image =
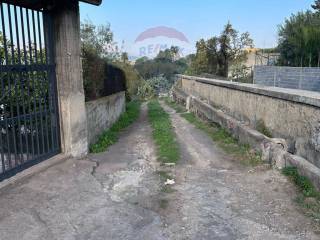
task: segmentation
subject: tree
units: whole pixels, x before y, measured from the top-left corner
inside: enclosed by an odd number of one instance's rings
[[[213,74],[217,74],[219,66],[219,59],[218,55],[219,39],[216,37],[214,37],[207,40],[206,45],[207,56],[208,66],[208,73]]]
[[[178,59],[179,49],[178,47],[172,47],[163,51],[160,51],[158,55],[153,59],[149,59],[145,57],[143,58],[137,59],[135,63],[135,67],[144,79],[149,79],[160,76],[160,75],[170,80],[174,74],[182,73],[186,70],[187,66],[186,61],[182,59]]]
[[[191,73],[198,75],[202,73],[209,73],[208,70],[209,62],[208,53],[208,49],[206,45],[206,41],[204,39],[200,39],[196,44],[196,53],[192,61],[191,66]]]
[[[81,39],[82,60],[83,70],[83,75],[85,95],[87,100],[97,99],[103,95],[104,87],[104,81],[106,78],[106,65],[110,62],[115,61],[119,59],[119,54],[114,46],[116,45],[113,40],[113,34],[109,24],[97,26],[93,24],[89,21],[84,21],[86,22],[81,23],[80,33]]]
[[[155,59],[156,61],[167,62],[173,62],[174,60],[174,53],[170,50],[172,49],[167,49],[163,51],[161,50],[158,54]],[[174,49],[175,51],[175,48]]]
[[[123,63],[127,63],[129,59],[128,54],[127,52],[123,52],[121,55],[121,60]]]
[[[113,34],[109,24],[96,26],[87,20],[81,24],[80,34],[81,38],[82,48],[82,52],[90,52],[100,57],[104,57],[114,59],[118,54],[116,47],[116,43],[113,40]]]
[[[220,48],[219,52],[220,58],[220,64],[221,66],[219,74],[224,77],[228,77],[229,67],[233,62],[245,60],[246,56],[244,49],[249,47],[253,47],[253,41],[250,37],[250,34],[247,32],[241,34],[236,30],[232,26],[229,22],[225,27],[219,38]]]
[[[316,0],[314,4],[313,6],[312,4],[312,8],[315,10],[320,13],[320,0]]]
[[[177,59],[180,57],[179,53],[180,51],[179,47],[175,46],[173,46],[170,48],[170,52],[171,52],[173,57],[173,61],[179,60]]]
[[[212,75],[218,75],[224,77],[228,77],[229,69],[230,65],[235,64],[243,63],[246,58],[246,53],[244,50],[245,48],[253,46],[253,41],[250,37],[248,32],[240,34],[234,29],[229,22],[225,27],[220,36],[211,38],[207,40],[201,39],[196,43],[196,47],[197,51],[191,62],[191,66],[187,73],[199,75],[205,73]]]
[[[279,64],[282,65],[306,67],[315,67],[320,65],[320,14],[317,14],[310,11],[301,12],[294,14],[288,19],[286,19],[284,24],[279,27],[279,44],[278,48],[280,52]]]

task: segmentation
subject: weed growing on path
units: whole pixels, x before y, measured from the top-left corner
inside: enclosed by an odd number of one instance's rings
[[[320,192],[317,191],[312,183],[307,177],[303,176],[300,175],[296,167],[287,167],[282,170],[283,174],[291,179],[299,189],[302,193],[296,198],[296,202],[302,207],[306,210],[306,214],[311,217],[317,221],[320,221]]]
[[[164,111],[160,104],[157,100],[153,100],[148,103],[148,112],[149,120],[153,129],[153,137],[155,141],[157,147],[158,159],[163,163],[177,163],[180,157],[179,145],[178,145],[174,131],[171,122],[169,114]]]
[[[126,104],[126,111],[122,114],[118,120],[111,128],[107,130],[101,135],[96,143],[90,146],[90,152],[93,153],[98,153],[106,151],[108,147],[112,145],[118,141],[118,136],[121,131],[130,125],[138,119],[140,112],[140,102],[136,101],[133,101]]]

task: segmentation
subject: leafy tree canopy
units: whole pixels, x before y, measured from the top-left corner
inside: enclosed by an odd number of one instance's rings
[[[149,79],[157,77],[162,76],[170,80],[174,74],[182,73],[186,70],[187,66],[186,59],[180,58],[179,53],[179,47],[174,46],[169,49],[163,50],[165,51],[160,51],[158,55],[153,59],[149,59],[145,57],[137,59],[135,63],[135,67],[144,79]]]
[[[300,12],[296,14],[293,14],[290,18],[285,20],[284,24],[279,27],[279,44],[278,48],[281,55],[279,61],[280,65],[296,66],[307,67],[314,67],[319,66],[320,62],[320,14],[314,13],[310,11]]]
[[[231,23],[227,23],[222,32],[219,36],[215,36],[207,40],[201,39],[196,43],[196,52],[195,56],[192,56],[191,67],[188,71],[189,74],[197,74],[197,75],[205,73],[219,76],[228,77],[229,69],[230,65],[235,63],[241,61],[245,60],[246,56],[244,49],[253,46],[253,41],[250,37],[249,33],[247,32],[241,34],[236,30],[232,27]]]
[[[314,4],[313,6],[312,4],[312,8],[317,11],[320,12],[320,0],[316,0]]]

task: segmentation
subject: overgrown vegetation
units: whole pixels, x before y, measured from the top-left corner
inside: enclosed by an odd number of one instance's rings
[[[152,126],[153,130],[153,137],[155,141],[157,148],[157,152],[159,161],[163,163],[177,163],[180,157],[179,145],[178,145],[174,131],[171,122],[170,117],[168,113],[164,111],[160,104],[157,100],[153,100],[148,103],[148,112],[149,120]]]
[[[139,116],[140,110],[140,102],[136,101],[133,101],[126,104],[126,111],[122,114],[118,120],[111,128],[107,130],[101,135],[96,143],[90,146],[90,152],[93,153],[98,153],[106,151],[108,147],[112,145],[118,141],[118,136],[121,131],[136,121]]]
[[[279,44],[278,48],[280,53],[279,65],[284,65],[296,67],[320,67],[320,8],[319,1],[317,0],[312,6],[315,11],[298,12],[297,14],[293,14],[290,18],[285,20],[284,24],[279,27]]]
[[[126,94],[129,99],[133,99],[137,94],[138,88],[143,82],[143,80],[138,73],[128,61],[128,57],[127,53],[119,51],[117,43],[113,41],[113,34],[109,24],[96,26],[89,21],[86,21],[81,24],[81,42],[83,69],[84,87],[86,100],[93,100],[110,94],[116,92],[126,90]]]
[[[144,99],[149,99],[153,97],[168,93],[174,83],[174,75],[177,74],[184,73],[187,68],[187,64],[185,59],[180,57],[179,48],[174,46],[170,48],[160,52],[154,59],[148,59],[146,56],[136,60],[134,67],[139,73],[142,78],[144,79],[143,84],[139,85],[138,96]]]
[[[299,205],[303,207],[306,211],[306,214],[318,221],[320,221],[320,192],[316,190],[316,189],[312,183],[307,177],[303,176],[300,175],[296,167],[287,167],[282,170],[283,174],[290,178],[295,184],[299,189],[301,192],[297,198],[296,200]]]
[[[239,77],[240,73],[242,78],[247,77],[247,73],[246,68],[244,64],[247,58],[247,54],[244,48],[249,48],[253,47],[253,41],[250,37],[249,33],[247,32],[241,34],[236,30],[232,27],[231,23],[227,23],[222,32],[219,36],[215,36],[207,40],[201,39],[196,43],[196,54],[189,57],[190,59],[191,65],[187,72],[188,74],[195,75],[209,74],[223,77],[228,78],[231,65],[233,65],[234,75]]]
[[[187,64],[185,59],[180,57],[180,50],[177,46],[173,46],[170,48],[159,52],[157,56],[153,59],[148,59],[147,57],[143,57],[136,60],[135,65],[135,69],[137,69],[141,76],[145,79],[151,79],[155,77],[162,76],[171,81],[174,74],[183,73],[187,68]]]
[[[124,62],[116,61],[114,64],[122,70],[124,74],[126,83],[126,95],[129,100],[136,99],[138,98],[139,94],[139,89],[145,82],[144,80],[132,65],[127,62]]]
[[[172,86],[173,82],[168,80],[168,79],[161,75],[161,76],[154,77],[150,79],[144,80],[142,84],[138,87],[138,91],[137,95],[142,99],[147,100],[151,99],[162,94],[167,94]]]

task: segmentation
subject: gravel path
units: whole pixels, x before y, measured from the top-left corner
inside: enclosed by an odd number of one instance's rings
[[[173,239],[227,239],[320,239],[315,233],[316,228],[308,218],[301,214],[292,200],[296,194],[294,187],[279,172],[261,167],[251,169],[240,164],[217,148],[213,142],[202,132],[196,129],[168,107],[164,108],[170,113],[181,148],[182,158],[178,165],[174,168],[160,166],[156,159],[155,148],[151,135],[152,131],[147,120],[147,108],[144,103],[139,121],[122,133],[120,140],[105,153],[89,156],[88,159],[78,160],[71,159],[34,176],[24,183],[0,193],[0,239],[20,240],[45,239],[72,239],[76,240],[99,239],[103,240],[114,239],[142,240]],[[175,179],[174,191],[166,192],[162,189],[163,182],[158,174],[160,170],[169,172]]]

